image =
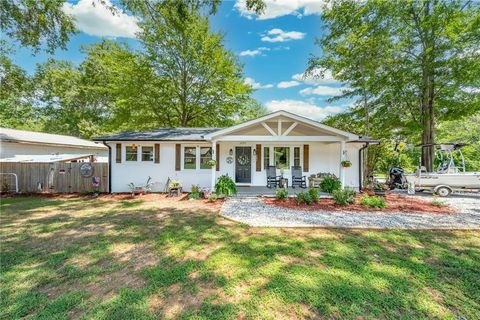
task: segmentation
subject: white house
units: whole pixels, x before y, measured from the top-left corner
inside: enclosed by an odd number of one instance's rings
[[[108,162],[108,148],[103,144],[70,136],[4,128],[0,128],[0,162],[56,162],[89,161]]]
[[[150,176],[154,184],[153,191],[164,191],[166,182],[170,178],[181,182],[185,190],[189,190],[192,184],[212,189],[219,175],[228,175],[240,186],[266,186],[267,182],[266,166],[276,166],[278,174],[283,173],[283,177],[290,178],[292,166],[301,166],[304,176],[319,173],[332,173],[339,177],[343,185],[358,189],[361,182],[361,152],[370,143],[377,143],[378,141],[333,128],[313,120],[284,111],[278,111],[238,125],[221,129],[213,128],[165,128],[142,132],[125,132],[93,139],[106,143],[110,149],[111,192],[128,192],[127,185],[132,182],[136,185],[143,185]],[[341,160],[350,160],[352,167],[344,168],[341,164]],[[207,163],[211,159],[216,160],[216,166],[210,167]]]

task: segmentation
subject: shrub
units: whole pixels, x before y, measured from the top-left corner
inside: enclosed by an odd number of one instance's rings
[[[275,196],[277,200],[283,200],[287,198],[288,196],[288,190],[285,188],[279,188],[276,190],[276,194]]]
[[[336,204],[341,205],[343,205],[354,204],[356,192],[353,189],[347,188],[344,189],[334,190],[332,194],[334,200]]]
[[[227,175],[223,175],[219,177],[215,186],[215,191],[218,195],[231,196],[237,193],[237,189],[235,184],[233,180],[228,176]]]
[[[195,200],[200,199],[201,195],[200,188],[198,185],[192,185],[191,190],[191,191],[188,196],[189,199],[193,199]]]
[[[309,193],[307,192],[300,192],[296,194],[296,198],[297,204],[305,204],[310,205],[314,202],[313,201]]]
[[[360,201],[363,206],[367,208],[386,208],[387,206],[383,197],[377,196],[371,196],[365,195],[361,197]]]
[[[309,194],[313,202],[315,203],[319,201],[319,194],[318,189],[314,188],[312,188],[308,190],[308,194]]]
[[[333,193],[333,191],[338,190],[341,188],[341,183],[339,179],[334,176],[326,176],[320,183],[320,187],[321,191],[329,193]]]
[[[215,202],[218,198],[217,194],[215,193],[213,193],[209,195],[208,200],[210,202]]]
[[[447,207],[449,205],[446,202],[435,199],[431,201],[430,204],[436,207],[440,207],[439,208],[443,207]]]

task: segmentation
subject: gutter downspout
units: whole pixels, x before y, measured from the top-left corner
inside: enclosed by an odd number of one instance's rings
[[[103,144],[107,147],[109,151],[108,156],[108,193],[111,193],[111,189],[112,173],[111,175],[112,170],[111,153],[112,153],[111,146],[105,143],[105,141],[102,141]]]
[[[369,147],[369,142],[366,142],[366,143],[363,147],[359,149],[359,191],[361,191],[363,186],[363,181],[362,177],[363,173],[362,171],[363,167],[363,160],[362,151]]]

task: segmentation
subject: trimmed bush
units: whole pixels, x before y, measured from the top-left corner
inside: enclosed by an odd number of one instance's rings
[[[314,188],[312,188],[308,190],[308,194],[309,194],[313,202],[315,203],[319,201],[319,194],[318,189]]]
[[[210,202],[215,202],[218,198],[217,194],[215,193],[213,193],[209,195],[208,200]]]
[[[288,196],[288,190],[285,188],[279,188],[276,190],[276,194],[275,196],[277,200],[283,200],[287,198]]]
[[[322,192],[333,193],[333,191],[341,189],[341,183],[339,179],[334,176],[326,176],[320,183],[320,188]]]
[[[334,200],[336,204],[341,205],[355,204],[355,197],[356,193],[353,189],[347,188],[343,188],[345,189],[334,190],[332,194]]]
[[[314,202],[313,201],[309,193],[307,192],[300,192],[296,194],[296,198],[297,204],[305,204],[310,205]]]
[[[377,196],[371,196],[365,195],[361,197],[360,201],[363,206],[367,208],[386,208],[387,206],[383,197]]]

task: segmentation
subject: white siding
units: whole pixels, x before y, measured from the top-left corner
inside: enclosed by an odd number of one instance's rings
[[[233,153],[233,157],[235,160],[235,146],[249,146],[252,148],[252,161],[251,165],[252,175],[252,181],[251,185],[260,186],[266,185],[266,173],[264,169],[263,156],[263,147],[270,147],[270,157],[273,158],[273,146],[288,146],[292,148],[290,152],[290,166],[293,166],[293,147],[300,147],[300,163],[303,168],[303,144],[309,144],[309,172],[303,172],[307,177],[312,174],[323,172],[327,172],[332,173],[339,177],[340,171],[340,143],[307,142],[287,143],[262,143],[262,171],[256,172],[256,158],[253,154],[256,144],[255,142],[248,143],[232,142],[219,142],[220,146],[220,171],[215,173],[217,178],[220,175],[226,174],[235,179],[235,161],[229,165],[226,160],[229,155],[229,150],[232,149]],[[345,172],[345,185],[357,189],[359,184],[359,172],[358,151],[362,144],[353,144],[346,143],[346,150],[345,159],[352,161],[352,166],[348,168],[344,168]],[[284,174],[289,180],[289,184],[291,181],[291,174],[290,170],[284,170]],[[277,174],[280,174],[280,170],[277,170]],[[270,162],[273,166],[273,160]]]
[[[211,169],[199,169],[199,153],[197,149],[197,166],[195,170],[183,168],[183,151],[185,146],[212,146],[209,142],[196,143],[186,142],[180,142],[182,151],[180,171],[175,171],[175,142],[160,142],[160,163],[148,162],[141,161],[141,146],[153,146],[155,142],[134,142],[137,146],[137,162],[131,162],[125,161],[125,146],[133,144],[122,142],[122,163],[116,163],[115,142],[109,142],[112,149],[112,192],[128,192],[128,185],[131,181],[136,185],[144,185],[150,175],[154,184],[152,191],[162,193],[165,189],[165,183],[169,178],[181,181],[185,191],[189,191],[193,184],[207,188],[211,188]],[[340,170],[340,143],[314,143],[310,142],[306,143],[299,142],[295,143],[262,143],[262,171],[256,172],[256,156],[253,155],[253,151],[256,147],[256,142],[218,142],[220,146],[220,171],[215,171],[216,178],[221,175],[226,174],[235,179],[235,162],[227,164],[230,148],[234,152],[232,156],[235,160],[235,146],[250,146],[252,150],[251,164],[252,180],[251,185],[260,186],[266,185],[266,175],[263,164],[263,147],[286,146],[292,147],[290,154],[290,165],[293,165],[293,147],[297,146],[301,148],[301,163],[303,167],[303,144],[309,144],[310,164],[309,172],[303,172],[307,176],[321,172],[327,172],[334,173],[338,178]],[[344,169],[346,186],[358,189],[359,178],[358,173],[358,151],[362,144],[347,144],[345,158],[352,162],[352,167]],[[290,170],[285,170],[284,175],[291,178]],[[273,149],[270,154],[273,158]]]
[[[193,170],[191,169],[183,170],[183,148],[186,146],[212,146],[208,143],[193,143],[189,142],[179,143],[182,145],[181,170],[175,172],[175,142],[160,142],[160,163],[141,161],[141,146],[154,146],[154,142],[135,142],[137,149],[137,162],[125,161],[125,147],[133,144],[131,142],[122,144],[122,163],[116,163],[116,142],[108,142],[112,150],[112,159],[111,157],[112,175],[111,179],[112,187],[112,192],[129,192],[128,184],[132,182],[136,185],[140,186],[145,184],[149,176],[152,178],[153,186],[151,191],[158,192],[164,192],[168,178],[181,181],[184,189],[188,192],[193,184],[203,187],[210,187],[211,181],[211,169],[199,169],[198,160],[197,161],[197,169]],[[199,156],[199,152],[197,152],[197,159]]]

